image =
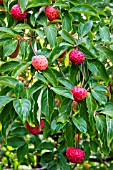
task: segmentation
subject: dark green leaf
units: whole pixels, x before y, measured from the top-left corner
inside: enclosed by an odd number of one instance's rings
[[[55,46],[57,34],[57,28],[53,25],[48,25],[50,26],[46,26],[44,30],[45,30],[45,34],[46,34],[48,40],[51,47],[52,48]]]
[[[112,119],[107,116],[106,117],[107,132],[107,142],[109,148],[110,146],[110,145],[113,139],[113,119]]]
[[[11,40],[13,39],[5,41],[4,46],[4,55],[5,57],[8,56],[14,52],[17,46],[18,42],[18,40]]]
[[[25,156],[28,152],[28,146],[29,145],[25,144],[24,145],[18,148],[17,151],[17,157],[19,162],[23,161],[23,160]]]
[[[108,27],[106,26],[102,27],[103,28],[100,27],[99,29],[100,33],[100,37],[102,41],[106,43],[110,43],[110,32]]]
[[[105,94],[102,93],[94,90],[91,90],[91,93],[94,98],[100,103],[102,104],[106,104],[107,100],[107,96],[106,98]]]
[[[80,23],[78,30],[78,32],[80,36],[81,37],[85,36],[91,29],[93,25],[93,22],[91,21],[89,21],[84,24]]]
[[[15,147],[13,148],[18,148],[22,146],[26,143],[24,139],[19,137],[14,136],[7,139],[7,145],[10,146]]]
[[[72,117],[72,120],[74,124],[79,131],[83,133],[86,133],[87,131],[87,125],[85,120],[79,116],[74,116],[76,117]]]
[[[26,117],[27,117],[31,108],[31,104],[29,100],[27,99],[16,99],[18,100],[14,100],[13,103],[14,108],[17,113],[23,121],[24,123],[26,121]]]
[[[43,74],[52,85],[55,86],[57,85],[57,79],[55,75],[52,70],[53,69],[48,68],[47,69],[43,71]]]
[[[4,106],[5,108],[5,104],[6,105],[13,100],[14,100],[14,98],[7,96],[0,96],[0,112]]]
[[[26,8],[28,9],[29,8],[41,6],[48,6],[49,5],[49,1],[47,0],[45,0],[41,1],[43,0],[38,0],[38,2],[37,4],[37,0],[32,0],[30,3],[29,1]]]
[[[95,117],[96,123],[96,127],[98,132],[99,138],[100,136],[102,150],[104,154],[108,155],[109,151],[107,145],[107,137],[106,139],[107,134],[107,130],[106,121],[104,116],[97,116]]]
[[[26,92],[24,88],[24,84],[20,81],[16,84],[16,86],[14,90],[15,94],[17,98],[21,98],[19,97],[24,98],[26,96]]]
[[[60,86],[58,86],[55,88],[52,87],[51,89],[57,94],[63,96],[67,98],[69,98],[73,100],[73,97],[71,91],[67,90],[67,88]]]
[[[72,123],[71,122],[67,122],[65,126],[65,140],[67,147],[71,147],[70,146],[74,147],[74,134],[75,136],[74,132],[74,128]]]
[[[58,81],[68,89],[71,90],[74,86],[68,79],[64,78],[58,78]]]
[[[25,9],[27,4],[28,4],[28,0],[22,1],[24,0],[20,0],[20,7],[23,13]]]
[[[16,88],[15,87],[18,82],[18,80],[9,76],[2,76],[4,77],[0,77],[0,84],[3,85],[8,86],[12,88]]]
[[[18,61],[8,61],[10,62],[3,63],[0,67],[0,72],[5,72],[13,70],[19,63]]]
[[[75,41],[73,37],[71,37],[73,36],[69,34],[68,31],[64,30],[60,31],[59,33],[62,37],[63,39],[72,44],[75,45]]]
[[[71,17],[69,14],[67,14],[63,17],[62,18],[62,29],[68,31],[68,32],[71,31],[72,24]]]
[[[106,47],[107,48],[103,47],[99,47],[99,50],[102,51],[100,52],[104,54],[106,58],[110,58],[109,59],[113,64],[113,60],[112,53],[113,55],[113,50],[110,49]]]

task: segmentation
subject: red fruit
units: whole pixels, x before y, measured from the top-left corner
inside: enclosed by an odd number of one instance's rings
[[[69,58],[72,63],[75,64],[80,64],[84,62],[85,58],[84,59],[84,54],[81,52],[77,50],[71,50],[70,55],[69,53]]]
[[[9,55],[10,58],[16,58],[19,52],[20,45],[19,41],[15,50],[12,54]]]
[[[58,10],[57,9],[52,7],[53,6],[48,6],[47,8],[46,6],[45,12],[47,17],[49,21],[52,21],[60,18],[60,14]]]
[[[35,68],[37,70],[45,70],[48,66],[48,61],[45,56],[41,55],[37,56],[34,56],[32,59],[32,64]]]
[[[26,18],[27,16],[27,11],[24,11],[23,14],[19,4],[16,4],[11,8],[10,13],[14,18],[18,20],[22,20]]]
[[[69,161],[73,163],[77,163],[77,164],[82,162],[84,160],[85,154],[83,150],[76,148],[70,147],[68,148],[67,148],[66,152],[66,156]]]
[[[40,121],[40,126],[39,128],[36,124],[34,127],[30,125],[29,124],[27,120],[26,122],[26,127],[29,132],[34,135],[36,135],[40,133],[44,128],[44,123],[42,119]]]
[[[3,0],[0,0],[0,5],[4,4],[3,3]]]
[[[79,101],[84,99],[85,97],[86,99],[87,94],[87,90],[81,87],[75,86],[74,86],[71,91],[72,91],[73,96],[75,101]]]

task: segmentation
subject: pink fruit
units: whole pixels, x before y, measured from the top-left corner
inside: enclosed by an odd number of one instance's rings
[[[44,128],[44,123],[42,119],[40,121],[40,126],[39,128],[36,124],[34,127],[29,124],[27,120],[26,122],[26,127],[29,132],[34,135],[36,135],[40,133]]]
[[[49,21],[52,21],[60,18],[60,14],[58,10],[57,9],[52,7],[53,6],[48,6],[47,8],[46,6],[45,12],[47,17]]]
[[[79,101],[84,99],[85,97],[86,99],[87,94],[87,90],[83,88],[78,86],[74,86],[71,91],[72,91],[73,96],[75,101]]]
[[[27,16],[27,11],[25,11],[22,13],[21,9],[19,4],[16,4],[11,8],[10,13],[14,18],[18,20],[22,20],[26,18]]]
[[[72,63],[75,64],[80,64],[84,62],[85,58],[84,59],[84,54],[81,52],[77,50],[71,50],[70,55],[69,53],[69,58]]]
[[[84,160],[85,154],[83,150],[76,148],[70,147],[68,148],[67,148],[66,152],[66,156],[69,161],[73,163],[77,163],[77,164],[82,162]]]
[[[32,64],[35,68],[37,70],[45,70],[48,66],[48,61],[45,56],[41,55],[37,55],[39,56],[34,56],[32,59]]]

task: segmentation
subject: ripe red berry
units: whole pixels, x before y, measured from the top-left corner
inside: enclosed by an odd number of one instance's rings
[[[71,50],[70,55],[69,53],[69,58],[72,63],[75,64],[80,64],[84,62],[85,58],[84,59],[84,54],[81,52],[77,50]]]
[[[74,86],[71,91],[72,91],[73,96],[75,101],[79,101],[84,99],[85,97],[86,99],[87,94],[87,90],[83,88],[78,86]]]
[[[45,70],[48,66],[48,61],[45,56],[41,55],[37,55],[39,56],[34,56],[32,59],[32,64],[35,68],[37,70]]]
[[[40,133],[44,128],[44,123],[42,119],[40,121],[40,126],[39,128],[36,124],[34,127],[29,124],[27,120],[26,122],[26,127],[29,132],[34,135],[36,135]]]
[[[22,20],[26,18],[27,16],[27,11],[24,11],[23,14],[19,4],[16,4],[11,8],[10,13],[14,18],[18,20]]]
[[[83,150],[76,148],[70,147],[68,148],[67,148],[66,152],[66,156],[69,161],[73,163],[77,163],[77,164],[82,162],[84,160],[85,154]]]
[[[57,9],[52,7],[53,6],[48,6],[47,8],[46,6],[45,12],[47,17],[49,21],[52,21],[60,18],[60,14],[58,10]]]

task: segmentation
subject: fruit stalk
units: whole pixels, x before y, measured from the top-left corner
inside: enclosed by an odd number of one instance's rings
[[[66,77],[61,68],[58,61],[56,61],[59,69],[63,77],[66,78]]]

